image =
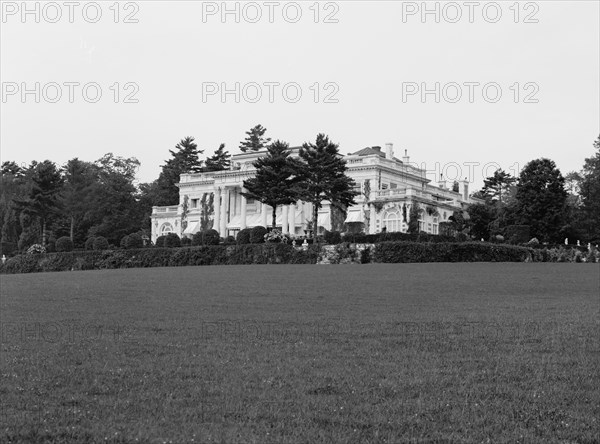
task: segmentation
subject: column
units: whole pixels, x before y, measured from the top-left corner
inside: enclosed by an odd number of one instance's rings
[[[222,201],[221,209],[220,228],[219,230],[220,236],[225,237],[227,229],[227,212],[229,204],[229,190],[224,189],[222,195],[223,203]]]
[[[263,203],[261,203],[261,225],[266,228],[267,226],[268,228],[267,221],[267,205],[266,205]]]
[[[289,206],[286,205],[282,206],[282,233],[289,233],[288,218],[288,207]]]
[[[376,210],[374,204],[369,204],[370,213],[369,230],[369,234],[376,234],[376,219],[377,215],[376,214]]]
[[[245,229],[246,227],[246,222],[247,204],[247,200],[245,196],[241,195],[241,212],[240,229]],[[246,191],[243,187],[241,190],[242,192],[246,192]]]
[[[289,230],[290,234],[295,235],[296,227],[296,205],[292,203],[289,207]]]
[[[214,208],[214,214],[213,229],[218,230],[220,235],[220,228],[221,204],[220,206],[221,191],[220,187],[215,188],[214,196],[214,200],[213,204]]]

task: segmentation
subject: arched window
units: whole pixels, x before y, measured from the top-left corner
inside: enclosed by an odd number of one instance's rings
[[[400,210],[391,210],[393,211],[388,211],[384,217],[383,222],[383,226],[386,227],[387,232],[397,232],[401,231],[402,223],[402,216]]]
[[[173,232],[173,228],[171,224],[169,223],[165,223],[161,226],[160,231],[160,235],[166,235],[169,233]]]

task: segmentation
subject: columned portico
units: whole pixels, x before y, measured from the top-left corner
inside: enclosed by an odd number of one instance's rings
[[[295,234],[296,228],[296,205],[292,203],[289,207],[289,215],[290,213],[289,220],[289,232],[293,235]]]
[[[285,205],[283,206],[282,207],[282,233],[289,233],[288,217],[289,211],[289,206]]]
[[[215,188],[214,207],[214,219],[213,228],[218,231],[221,236],[221,226],[220,222],[221,218],[221,202],[220,204],[221,196],[221,190],[220,186]]]
[[[375,206],[372,202],[369,206],[370,213],[369,224],[369,234],[376,234],[376,216],[377,218]]]
[[[267,205],[263,203],[261,203],[261,223],[263,227],[267,227]]]
[[[220,236],[225,237],[227,229],[227,213],[229,205],[229,196],[230,192],[228,189],[224,189],[222,195],[221,213],[219,231]]]
[[[245,229],[246,227],[247,206],[247,200],[245,196],[241,195],[241,212],[240,229]],[[242,193],[246,192],[247,191],[243,188],[241,189]]]

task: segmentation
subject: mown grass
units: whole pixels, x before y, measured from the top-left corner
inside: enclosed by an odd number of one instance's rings
[[[591,264],[435,264],[346,266],[243,266],[140,269],[2,276],[0,313],[2,326],[0,442],[196,442],[304,443],[327,442],[487,442],[598,443],[600,410],[599,267]]]

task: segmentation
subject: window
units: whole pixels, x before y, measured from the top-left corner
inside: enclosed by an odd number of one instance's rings
[[[247,198],[247,204],[253,205],[256,202],[255,199],[251,198]]]
[[[398,185],[395,183],[391,183],[390,185],[390,189],[397,189]]]
[[[191,199],[191,208],[198,208],[199,199]]]
[[[388,188],[388,184],[384,183],[382,183],[381,186],[381,190],[387,190]]]
[[[439,220],[436,216],[433,220],[432,233],[435,235],[439,234]]]
[[[396,232],[401,231],[402,225],[402,217],[400,211],[391,211],[385,214],[383,221],[383,225],[388,232]]]
[[[173,232],[173,228],[171,224],[169,223],[164,223],[161,227],[160,231],[160,235],[166,235],[169,233]]]

